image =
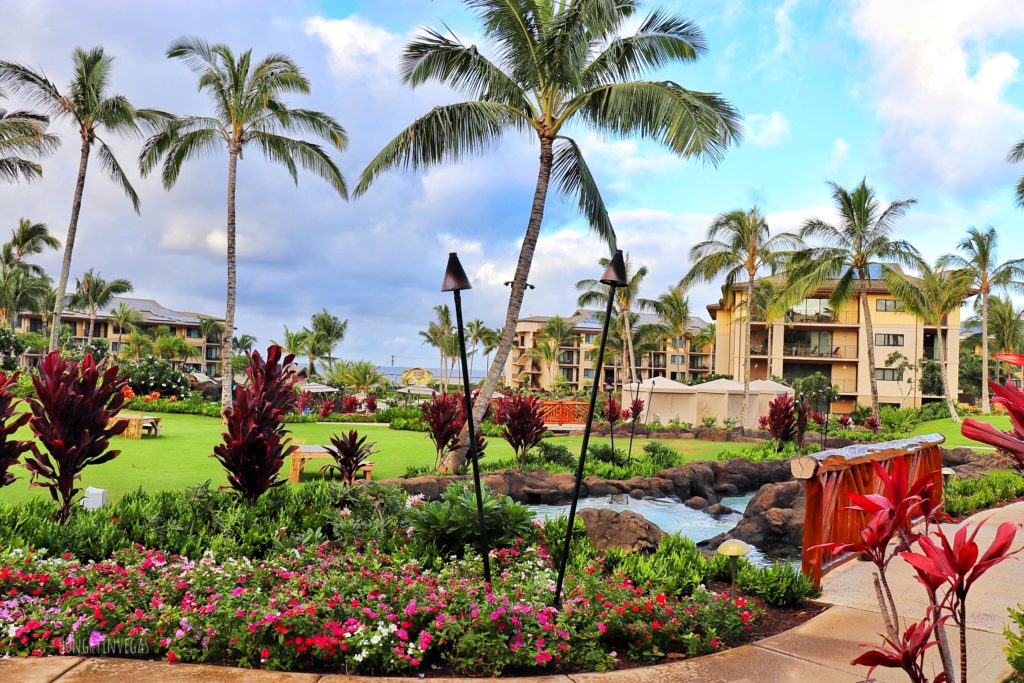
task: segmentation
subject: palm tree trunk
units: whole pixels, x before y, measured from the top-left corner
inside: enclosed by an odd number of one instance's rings
[[[233,377],[231,358],[236,298],[236,222],[235,203],[238,150],[233,144],[229,151],[229,160],[227,198],[227,281],[225,323],[225,339],[221,345],[222,363],[222,412],[230,409],[232,402],[231,392]]]
[[[82,201],[91,145],[88,134],[83,133],[83,137],[78,175],[64,251],[62,265],[55,296],[55,300],[52,317],[49,346],[50,351],[57,350],[61,326],[61,318],[70,270],[74,244]]]
[[[988,382],[989,348],[988,325],[988,294],[982,291],[982,371],[981,386],[982,412],[986,414],[990,413],[990,400]]]
[[[947,372],[947,368],[944,362],[943,335],[941,329],[941,319],[937,328],[937,342],[936,346],[937,358],[939,364],[943,390],[943,396],[946,402],[952,419],[954,423],[959,423],[960,419],[956,411],[956,408],[950,395]]]
[[[473,415],[475,424],[481,422],[496,388],[513,345],[517,323],[521,310],[527,282],[542,223],[553,161],[553,139],[543,136],[540,141],[540,152],[538,176],[529,220],[512,282],[510,297],[500,343],[481,389],[474,404]],[[457,471],[465,463],[468,446],[468,429],[464,427],[458,447],[450,452],[439,469],[449,472]]]
[[[741,410],[740,427],[741,433],[746,433],[750,398],[751,349],[751,324],[753,284],[756,273],[752,271],[748,273],[748,288],[746,304],[746,313],[743,325],[743,347],[742,351],[744,360],[744,390]]]
[[[93,339],[95,322],[95,314],[94,310],[90,310],[88,330],[87,333],[87,344],[91,343]]]
[[[872,321],[867,296],[867,283],[866,278],[867,274],[864,269],[859,269],[860,281],[860,295],[864,319],[868,360],[868,368],[872,408],[872,415],[876,420],[880,418],[878,390],[876,375],[876,368],[874,338]]]

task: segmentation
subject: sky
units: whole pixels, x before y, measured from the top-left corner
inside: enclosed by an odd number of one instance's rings
[[[717,213],[759,206],[774,231],[795,230],[809,217],[834,218],[828,180],[849,187],[865,178],[884,200],[917,199],[897,231],[931,259],[952,250],[969,226],[998,228],[1004,259],[1022,257],[1024,212],[1014,205],[1013,188],[1024,169],[1006,163],[1006,152],[1024,136],[1024,3],[1014,0],[849,0],[661,0],[643,3],[696,21],[710,46],[700,61],[652,72],[651,78],[720,93],[742,113],[746,135],[716,167],[696,159],[680,159],[652,141],[603,137],[579,127],[567,132],[579,142],[609,207],[620,247],[649,270],[643,294],[654,298],[686,274],[689,252]],[[439,289],[449,250],[457,250],[474,286],[464,297],[466,316],[497,326],[504,318],[508,289],[529,213],[537,172],[537,141],[512,135],[478,158],[415,173],[389,172],[360,199],[345,203],[318,177],[300,173],[299,182],[251,149],[238,171],[238,331],[256,335],[262,345],[282,338],[282,328],[299,329],[322,307],[350,321],[337,356],[399,366],[436,365],[436,353],[417,336],[433,316],[432,306],[451,302]],[[423,27],[448,28],[464,42],[488,48],[474,17],[458,0],[218,2],[7,0],[0,30],[0,58],[37,67],[62,86],[69,80],[72,48],[100,45],[115,57],[111,86],[137,105],[183,114],[206,114],[209,104],[182,63],[164,57],[169,43],[190,34],[261,55],[280,51],[296,59],[313,84],[311,95],[288,97],[289,104],[329,112],[346,128],[352,143],[335,158],[353,188],[364,165],[402,128],[436,105],[457,101],[457,94],[437,84],[412,89],[401,82],[396,68],[403,45]],[[164,190],[158,176],[140,178],[135,163],[140,140],[109,137],[141,197],[140,215],[94,164],[87,180],[71,277],[92,267],[108,278],[129,278],[137,296],[153,297],[170,308],[224,315],[227,152],[190,162],[173,190]],[[572,314],[577,280],[600,275],[597,260],[608,252],[571,205],[551,193],[522,315]],[[0,236],[22,216],[45,223],[64,239],[80,149],[74,130],[64,121],[51,128],[65,138],[64,146],[44,163],[44,180],[30,185],[0,186]],[[705,307],[721,295],[713,284],[690,290],[691,311],[707,318]],[[38,259],[56,277],[60,260],[56,251]]]

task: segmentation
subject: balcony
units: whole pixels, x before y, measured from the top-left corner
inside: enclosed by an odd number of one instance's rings
[[[839,345],[825,346],[805,344],[797,344],[785,343],[783,347],[783,357],[788,358],[821,358],[851,360],[858,360],[858,355],[857,345]]]
[[[857,394],[857,383],[855,378],[831,378],[830,381],[840,394]],[[800,378],[787,376],[784,376],[785,383],[791,385]]]
[[[829,311],[815,312],[801,312],[789,310],[785,316],[785,322],[793,324],[812,324],[835,325],[839,324],[846,325],[854,325],[859,324],[859,315],[858,311],[847,311],[833,312]]]
[[[704,358],[691,358],[688,368],[691,370],[711,370],[711,363]]]

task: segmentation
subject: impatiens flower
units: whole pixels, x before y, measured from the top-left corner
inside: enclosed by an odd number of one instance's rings
[[[178,661],[178,657],[177,656],[173,651],[169,651],[167,654],[168,663],[170,664],[174,664]]]

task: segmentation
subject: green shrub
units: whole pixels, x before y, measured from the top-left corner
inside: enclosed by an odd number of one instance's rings
[[[202,415],[219,418],[221,414],[221,407],[219,403],[206,401],[200,393],[192,393],[183,400],[172,401],[164,398],[149,400],[138,396],[126,402],[125,408],[134,411],[150,413],[160,413]]]
[[[819,591],[811,579],[793,564],[776,562],[767,567],[744,566],[738,571],[737,584],[740,590],[746,593],[759,596],[772,605],[778,607],[793,607],[801,604],[810,598],[818,596]]]
[[[147,356],[138,361],[125,361],[119,364],[120,375],[127,379],[132,389],[139,397],[156,391],[163,396],[172,395],[186,397],[191,391],[189,379],[185,373],[174,368],[169,361],[152,356]]]
[[[707,429],[713,429],[717,428],[717,418],[713,416],[705,416],[701,421],[701,427]]]
[[[766,441],[738,450],[723,450],[716,456],[716,460],[727,460],[742,458],[755,462],[778,460],[784,460],[790,458],[818,452],[821,448],[818,444],[806,443],[802,448],[792,441],[784,442],[780,451],[776,449],[775,441]]]
[[[586,535],[584,522],[579,516],[574,519],[574,531],[565,572],[569,575],[581,575],[597,562],[597,552],[596,548]],[[560,566],[568,521],[567,515],[549,517],[543,524],[543,539],[553,566]]]
[[[891,432],[897,434],[905,434],[910,432],[919,420],[919,412],[914,408],[909,407],[900,409],[890,406],[883,406],[880,411],[880,424],[883,432]]]
[[[681,459],[678,451],[670,447],[656,441],[651,441],[642,449],[651,465],[659,470],[667,469],[681,464]]]
[[[475,489],[467,482],[460,481],[449,486],[442,494],[440,500],[424,503],[409,510],[409,522],[415,530],[414,538],[421,545],[419,555],[447,557],[452,555],[461,556],[466,546],[481,547],[479,535]],[[490,548],[510,547],[520,538],[532,538],[532,512],[524,505],[518,503],[506,496],[496,494],[484,486],[483,504]]]
[[[944,488],[943,494],[944,498],[943,508],[946,513],[954,517],[958,517],[968,515],[978,510],[988,508],[1002,502],[1016,499],[1024,494],[1024,478],[1010,471],[998,470],[984,473],[980,476],[967,479],[952,478]]]
[[[922,405],[918,412],[919,421],[930,421],[934,420],[945,419],[949,417],[949,413],[948,408],[944,402],[939,401],[928,403]]]
[[[405,407],[401,406],[395,406],[378,410],[375,415],[377,421],[382,422],[390,423],[394,420],[399,418],[420,420],[422,417],[422,412],[418,406]]]
[[[541,467],[552,464],[571,468],[575,466],[579,457],[571,451],[565,446],[561,444],[557,444],[550,441],[540,441],[528,455],[527,462],[531,464],[535,463]]]
[[[626,458],[626,453],[624,450],[612,447],[610,443],[597,443],[589,445],[587,453],[589,460],[617,465],[625,462]]]
[[[336,423],[349,423],[354,424],[375,423],[379,422],[378,418],[373,414],[368,415],[347,413],[346,414],[332,413],[326,416],[321,416],[314,413],[307,414],[289,413],[282,419],[286,423],[319,423],[323,422]]]
[[[1009,625],[1004,631],[1007,643],[1005,650],[1008,662],[1017,676],[1024,676],[1024,604],[1018,604],[1016,609],[1008,608],[1009,616],[1016,626],[1016,630]]]
[[[656,551],[650,555],[610,548],[605,554],[605,568],[611,573],[621,572],[637,585],[660,585],[666,594],[677,595],[688,595],[711,579],[709,563],[697,549],[693,540],[679,534],[671,534],[663,537]]]
[[[429,432],[429,427],[426,422],[419,418],[407,417],[396,417],[390,421],[390,429],[406,431]]]

